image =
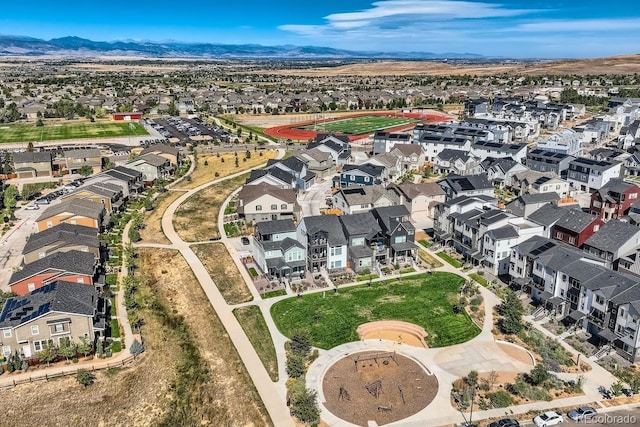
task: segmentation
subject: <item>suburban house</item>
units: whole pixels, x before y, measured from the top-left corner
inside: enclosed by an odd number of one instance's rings
[[[63,195],[59,198],[62,202],[81,199],[103,204],[107,214],[110,214],[119,211],[123,208],[125,200],[124,200],[122,192],[122,187],[108,182],[102,182],[83,186],[72,192]]]
[[[468,196],[483,195],[492,197],[494,194],[494,187],[484,174],[477,175],[462,176],[451,174],[446,177],[438,182],[438,183],[445,193],[447,200],[454,199],[461,196]]]
[[[343,272],[348,266],[348,253],[347,240],[338,216],[334,215],[319,215],[305,217],[298,223],[297,230],[297,240],[304,245],[306,253],[306,261],[308,272],[315,273],[327,270],[329,274],[336,272]]]
[[[535,223],[543,226],[543,230],[539,235],[547,238],[551,238],[553,228],[558,221],[568,212],[568,208],[558,206],[554,204],[547,203],[531,213],[524,217]]]
[[[479,171],[480,160],[467,151],[450,149],[445,149],[436,155],[433,161],[433,172],[436,174],[453,174],[461,176],[465,176],[477,174]]]
[[[449,149],[469,152],[471,148],[471,139],[468,138],[434,135],[427,133],[421,135],[418,141],[424,148],[426,161],[435,162],[436,157],[445,149]]]
[[[152,185],[155,180],[160,179],[167,179],[175,172],[170,162],[166,157],[154,154],[148,153],[140,155],[130,162],[126,163],[126,167],[142,173],[142,180],[145,185]]]
[[[389,177],[385,167],[369,164],[363,164],[361,165],[344,165],[340,174],[339,181],[336,179],[336,186],[344,187],[357,185],[362,186],[369,186],[386,182]]]
[[[349,215],[368,211],[373,208],[379,207],[390,206],[396,204],[393,198],[385,191],[384,187],[376,184],[371,186],[357,186],[341,188],[336,191],[332,197],[332,207],[339,210],[344,214]]]
[[[568,197],[571,193],[571,186],[568,182],[555,176],[551,176],[541,176],[531,182],[529,186],[524,190],[530,194],[541,194],[550,193],[559,195],[563,199]]]
[[[324,178],[336,173],[336,166],[331,155],[327,152],[321,150],[317,148],[313,148],[298,155],[300,159],[306,162],[308,171],[313,172],[317,178]]]
[[[400,174],[401,174],[407,171],[422,171],[425,164],[425,153],[423,147],[419,144],[397,144],[391,149],[390,154],[394,155],[399,158],[400,166]]]
[[[543,230],[543,226],[523,218],[510,216],[507,220],[507,224],[494,228],[489,228],[482,237],[482,254],[483,258],[481,263],[485,269],[495,276],[508,274],[509,270],[510,256],[512,247],[534,236],[539,236]]]
[[[586,252],[595,257],[604,261],[607,267],[617,270],[619,259],[634,253],[640,248],[640,227],[618,220],[611,220],[603,225],[598,231],[586,240],[582,248]]]
[[[62,223],[55,227],[30,235],[23,250],[24,264],[29,264],[55,253],[62,252],[67,252],[73,250],[92,253],[99,261],[102,257],[105,247],[98,238],[98,231],[94,228]]]
[[[52,153],[48,151],[32,152],[17,152],[13,154],[13,158],[14,170],[17,175],[17,178],[32,178],[46,176],[52,176],[53,172]]]
[[[373,136],[373,155],[390,152],[393,147],[397,144],[411,144],[411,135],[403,133],[394,133],[381,131],[377,131]]]
[[[99,263],[94,254],[89,252],[83,252],[75,250],[64,252],[57,252],[28,264],[22,266],[22,269],[14,272],[9,281],[9,289],[19,295],[24,295],[47,284],[56,280],[63,280],[75,282],[93,286]]]
[[[312,149],[316,148],[331,155],[335,165],[343,165],[351,161],[351,148],[348,136],[346,135],[321,134],[323,133],[317,135],[315,140],[306,145],[308,149]]]
[[[403,204],[409,211],[412,219],[416,221],[428,218],[433,218],[435,204],[436,205],[445,201],[445,194],[441,187],[436,183],[412,183],[408,182],[401,184],[392,184],[387,187],[387,193],[393,197],[396,204]]]
[[[640,152],[637,151],[623,161],[624,169],[625,176],[640,176]]]
[[[557,193],[551,192],[550,193],[530,194],[523,194],[505,205],[505,211],[521,217],[527,218],[532,214],[543,206],[549,204],[557,204],[558,200],[560,199]]]
[[[415,242],[415,227],[411,224],[409,210],[403,205],[398,205],[378,208],[374,208],[372,212],[381,228],[384,239],[384,245],[389,248],[388,261],[393,263],[408,262],[411,260],[415,260],[417,248]]]
[[[493,185],[501,188],[505,187],[510,187],[512,184],[512,179],[515,174],[528,170],[528,168],[522,164],[508,157],[500,158],[486,157],[480,164],[480,169],[477,173],[486,173],[489,180]]]
[[[517,162],[523,164],[526,157],[528,146],[526,143],[516,144],[505,144],[493,141],[477,141],[471,145],[471,153],[476,157],[483,160],[489,157],[498,158],[502,158],[506,157],[511,158]]]
[[[350,215],[344,215],[339,218],[342,225],[344,233],[348,241],[348,262],[351,269],[358,273],[365,270],[374,271],[378,263],[386,263],[388,251],[382,231],[376,219],[371,211]]]
[[[294,175],[289,172],[275,167],[267,170],[259,169],[251,170],[250,175],[245,182],[245,186],[262,184],[266,184],[284,189],[292,189],[296,188],[296,179]]]
[[[579,248],[595,233],[605,224],[599,217],[581,211],[580,209],[571,208],[555,223],[552,234],[552,238],[566,243],[572,246]]]
[[[479,195],[477,196],[461,196],[436,205],[434,208],[434,239],[439,242],[449,245],[453,242],[455,219],[471,211],[479,211],[497,209],[497,200],[489,196]]]
[[[84,181],[83,185],[89,185],[97,183],[109,183],[118,185],[122,188],[123,196],[126,199],[138,194],[143,190],[144,185],[142,179],[142,173],[136,170],[123,166],[119,166],[90,177]]]
[[[74,225],[79,225],[94,228],[102,230],[106,215],[104,204],[93,201],[82,199],[72,199],[49,207],[35,220],[39,232],[56,226],[62,223],[66,223]]]
[[[180,151],[177,147],[173,147],[165,144],[156,144],[143,149],[140,153],[140,155],[152,154],[166,158],[170,163],[173,166],[177,168],[182,163]]]
[[[571,129],[564,129],[559,132],[553,134],[545,138],[538,141],[537,148],[547,151],[552,151],[573,156],[580,155],[583,149],[581,136],[578,133]]]
[[[304,277],[307,256],[304,245],[297,241],[296,227],[292,219],[281,219],[272,221],[258,222],[255,225],[253,237],[254,249],[254,259],[256,263],[260,268],[269,278],[296,277]]]
[[[400,159],[399,157],[391,153],[384,153],[373,156],[366,161],[368,165],[378,166],[384,168],[386,176],[389,182],[394,182],[402,178],[402,173]]]
[[[315,183],[315,173],[308,170],[307,165],[304,161],[295,156],[293,156],[283,160],[277,159],[270,159],[267,163],[265,170],[269,170],[274,168],[278,168],[294,176],[295,178],[295,186],[301,190],[305,190]]]
[[[640,189],[638,185],[617,178],[609,180],[604,186],[591,194],[590,210],[591,214],[595,215],[606,221],[613,219],[619,218],[627,214],[633,204],[639,201]]]
[[[63,163],[61,170],[65,170],[72,174],[78,173],[79,169],[83,167],[87,167],[91,168],[92,174],[100,173],[102,169],[102,158],[101,151],[96,148],[92,149],[80,149],[64,150],[63,155],[61,160]]]
[[[594,191],[599,189],[612,179],[622,177],[621,162],[612,162],[603,160],[599,161],[585,158],[576,158],[570,162],[567,176],[567,180],[576,188],[582,191]]]
[[[570,162],[576,158],[565,153],[537,148],[528,152],[526,158],[526,166],[533,171],[542,172],[553,172],[560,177],[566,177]]]
[[[245,185],[238,194],[237,211],[239,216],[247,222],[254,223],[265,221],[282,220],[286,219],[293,220],[300,218],[300,207],[296,200],[296,193],[292,188],[286,189],[280,188],[264,183],[253,185]]]
[[[26,358],[34,357],[50,341],[58,345],[64,340],[77,341],[79,337],[87,337],[89,342],[93,342],[96,335],[101,333],[104,329],[104,317],[99,314],[99,307],[105,308],[104,300],[100,302],[95,287],[76,283],[61,281],[56,281],[25,295],[9,298],[6,302],[0,316],[0,329],[2,333],[2,355],[6,358],[17,351]]]

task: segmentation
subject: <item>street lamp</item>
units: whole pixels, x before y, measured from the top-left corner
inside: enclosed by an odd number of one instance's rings
[[[478,389],[478,387],[477,385],[472,388],[471,401],[470,408],[470,412],[469,421],[467,425],[470,426],[474,425],[472,424],[473,408],[475,396]]]

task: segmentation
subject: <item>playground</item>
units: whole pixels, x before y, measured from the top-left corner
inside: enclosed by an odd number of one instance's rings
[[[438,383],[437,378],[415,361],[394,351],[366,351],[348,355],[329,367],[323,379],[324,406],[339,418],[357,425],[367,425],[368,421],[375,420],[379,426],[406,418],[420,411],[432,402],[438,392]]]

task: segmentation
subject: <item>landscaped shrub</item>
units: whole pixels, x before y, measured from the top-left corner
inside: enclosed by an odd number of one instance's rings
[[[287,375],[291,378],[298,378],[304,375],[305,373],[306,358],[300,355],[290,352],[287,353],[286,366]]]
[[[513,402],[511,395],[505,391],[501,390],[494,393],[489,393],[485,396],[489,399],[490,405],[494,408],[503,408],[511,406]]]
[[[80,369],[77,374],[76,378],[79,384],[81,384],[85,387],[92,385],[95,380],[95,375],[91,372],[90,372],[85,369]]]
[[[540,354],[547,369],[554,371],[561,371],[563,366],[573,366],[574,362],[570,353],[563,348],[561,344],[545,336],[540,332],[533,330],[528,331],[524,331],[520,334],[520,338],[533,350]]]

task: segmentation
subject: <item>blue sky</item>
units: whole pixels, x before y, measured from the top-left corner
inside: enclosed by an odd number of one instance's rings
[[[0,15],[0,35],[24,35],[46,39],[71,35],[103,41],[135,39],[159,41],[172,40],[189,42],[315,45],[355,50],[391,51],[464,52],[511,57],[578,58],[640,53],[640,2],[633,0],[610,0],[605,2],[592,0],[524,1],[382,0],[317,0],[308,2],[303,0],[188,1],[144,0],[98,3],[85,0],[3,0]]]

